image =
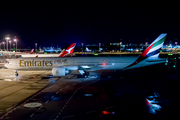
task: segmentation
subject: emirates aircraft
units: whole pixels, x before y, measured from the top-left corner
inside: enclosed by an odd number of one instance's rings
[[[81,74],[87,77],[89,75],[89,71],[104,70],[121,70],[137,68],[166,62],[166,59],[158,57],[160,52],[161,47],[162,47],[165,40],[165,38],[167,34],[163,33],[158,36],[146,49],[140,56],[136,57],[126,57],[128,56],[120,57],[122,56],[114,57],[61,57],[51,58],[53,57],[45,58],[22,58],[9,60],[5,65],[6,68],[17,70],[39,70],[52,69],[52,75],[55,76],[64,76],[70,72],[68,71],[77,70],[78,70],[80,74]]]
[[[60,54],[26,54],[20,55],[24,58],[25,58],[35,57],[33,58],[37,57],[35,58],[40,57],[64,57],[72,54],[74,49],[76,45],[76,43],[72,43],[66,50],[62,50]]]

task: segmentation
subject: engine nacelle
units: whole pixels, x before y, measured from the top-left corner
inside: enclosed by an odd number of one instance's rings
[[[66,73],[65,68],[66,67],[53,67],[52,71],[52,75],[55,76],[65,76],[65,71]]]
[[[78,66],[68,66],[67,65],[66,70],[78,70]]]

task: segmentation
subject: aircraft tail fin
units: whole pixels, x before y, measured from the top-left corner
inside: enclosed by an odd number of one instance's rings
[[[64,57],[68,55],[71,55],[73,52],[76,45],[76,43],[72,43],[66,50],[62,51],[60,55],[58,56],[60,57]]]
[[[152,57],[158,57],[161,49],[164,43],[167,33],[163,33],[159,35],[146,49],[140,56],[143,57],[147,57],[145,58]]]
[[[33,54],[34,53],[34,49],[32,49],[29,53],[29,54]]]
[[[128,68],[137,64],[147,58],[151,58],[155,59],[153,58],[158,58],[158,57],[160,53],[160,51],[164,43],[167,33],[163,33],[159,35],[142,53],[138,58],[138,59],[128,66],[124,68]]]

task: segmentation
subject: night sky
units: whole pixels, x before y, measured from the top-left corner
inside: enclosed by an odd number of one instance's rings
[[[37,42],[39,46],[50,46],[52,45],[56,47],[57,45],[63,47],[67,44],[74,42],[78,45],[82,43],[86,44],[118,42],[122,41],[124,43],[143,43],[147,42],[151,43],[159,34],[164,33],[168,33],[167,37],[166,42],[173,41],[171,42],[180,41],[180,30],[179,3],[170,3],[167,1],[160,2],[144,1],[144,3],[136,1],[133,2],[125,0],[127,1],[115,2],[107,2],[103,1],[99,2],[90,2],[92,1],[78,2],[76,1],[72,2],[68,1],[64,2],[54,2],[50,1],[46,2],[30,2],[26,1],[22,2],[11,2],[1,3],[0,8],[0,40],[2,41],[5,35],[9,33],[12,38],[15,34],[19,39],[19,46],[33,48],[35,43]]]

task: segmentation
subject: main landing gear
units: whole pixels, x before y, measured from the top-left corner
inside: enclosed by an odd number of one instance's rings
[[[87,78],[89,76],[89,72],[86,72],[86,70],[83,76],[85,78]]]
[[[79,72],[81,75],[81,77],[86,78],[89,76],[89,72],[83,70],[79,70]]]

